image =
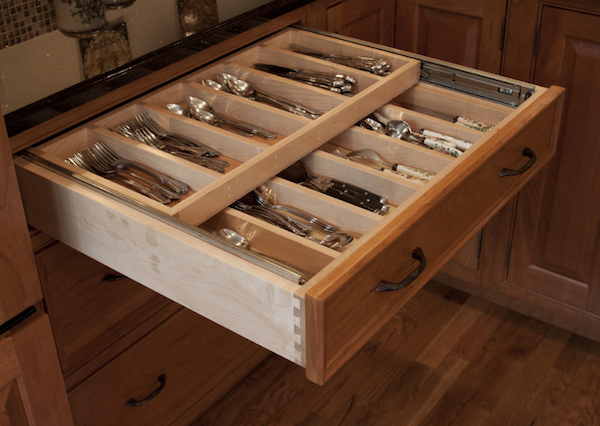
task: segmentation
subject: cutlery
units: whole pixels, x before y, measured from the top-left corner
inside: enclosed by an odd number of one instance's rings
[[[390,209],[386,199],[376,194],[359,187],[337,180],[310,175],[305,165],[300,162],[296,162],[278,174],[278,176],[290,181],[298,183],[327,194],[333,197],[361,207],[378,214],[384,214]]]
[[[384,160],[379,156],[377,152],[371,149],[361,149],[363,150],[358,150],[347,153],[346,156],[351,159],[354,158],[361,158],[375,161],[383,165],[396,172],[398,172],[415,177],[426,182],[430,180],[436,174],[421,170],[397,163],[391,163]]]
[[[205,101],[196,97],[189,96],[186,100],[192,115],[201,115],[200,111],[206,111],[214,115],[218,119],[224,122],[230,123],[234,126],[252,134],[257,134],[266,139],[273,139],[277,137],[276,133],[255,125],[243,121],[237,120],[214,111],[210,105]]]

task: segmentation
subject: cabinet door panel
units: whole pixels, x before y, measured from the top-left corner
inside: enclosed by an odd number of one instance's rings
[[[500,72],[502,28],[506,7],[506,0],[485,0],[460,2],[441,0],[398,0],[396,12],[397,16],[396,43],[397,48],[496,73]]]
[[[508,277],[509,282],[579,308],[600,313],[598,286],[600,282],[600,146],[597,139],[600,132],[600,72],[600,17],[545,6],[542,13],[539,53],[534,72],[535,82],[539,84],[558,84],[566,88],[565,109],[558,151],[543,177],[539,177],[523,191],[519,200],[515,225],[515,235]]]
[[[6,426],[69,426],[73,425],[64,384],[58,366],[58,360],[47,315],[40,313],[35,313],[3,334],[0,338],[0,426]]]
[[[42,298],[26,223],[13,164],[4,120],[0,120],[0,223],[4,226],[0,226],[0,324],[7,321]]]
[[[327,9],[327,29],[328,31],[376,43],[390,46],[394,46],[394,20],[395,4],[394,0],[380,0],[373,2],[366,2],[359,0],[347,0]]]

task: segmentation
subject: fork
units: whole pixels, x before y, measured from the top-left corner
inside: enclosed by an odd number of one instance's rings
[[[159,137],[173,140],[182,144],[182,145],[198,147],[205,149],[206,151],[205,155],[209,157],[214,157],[219,155],[220,153],[199,142],[187,138],[178,134],[168,132],[163,128],[147,113],[140,113],[135,116],[134,121],[140,127],[145,128]]]
[[[137,192],[147,196],[150,198],[163,204],[167,204],[171,202],[170,198],[166,197],[159,192],[154,190],[139,183],[132,179],[126,177],[115,172],[111,173],[103,173],[100,171],[95,169],[85,161],[83,155],[79,152],[68,158],[64,161],[106,178],[117,181]]]
[[[101,142],[98,142],[89,148],[95,153],[99,160],[104,160],[111,168],[127,172],[127,169],[136,169],[151,176],[159,182],[178,194],[186,194],[189,190],[189,186],[185,183],[140,164],[121,158],[107,146]]]

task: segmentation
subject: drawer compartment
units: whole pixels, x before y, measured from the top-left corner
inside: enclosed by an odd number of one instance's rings
[[[29,224],[170,299],[306,368],[309,379],[322,384],[415,292],[550,158],[554,150],[555,119],[563,89],[536,87],[532,96],[516,108],[417,81],[418,62],[395,53],[300,30],[287,30],[222,60],[33,149],[16,162]],[[191,190],[178,201],[165,206],[105,178],[63,161],[99,140],[121,156],[138,161],[189,184]],[[353,237],[353,242],[336,250],[267,222],[236,203],[257,187],[276,198],[276,202],[314,215]],[[141,113],[147,113],[167,131],[198,139],[220,152],[229,164],[221,174],[109,130]],[[354,125],[375,111],[392,120],[405,120],[415,132],[425,129],[463,139],[473,146],[454,156]],[[300,159],[311,175],[325,176],[360,187],[386,199],[389,209],[385,215],[315,190],[308,185],[279,177],[280,172]],[[358,74],[354,96],[346,96],[252,68],[257,60],[281,65]],[[206,101],[219,113],[269,129],[278,135],[273,139],[252,137],[175,114],[165,108],[168,103],[185,105],[189,95]],[[324,113],[311,118],[231,93],[216,91],[205,84],[223,73],[238,76],[254,86]],[[321,52],[384,57],[393,66],[390,75],[380,76],[337,65],[295,51],[321,46]],[[409,179],[359,157],[354,151],[372,149],[382,158],[432,173],[432,178]],[[375,291],[381,281],[399,282],[418,267],[412,252],[419,246],[427,258],[422,273],[407,287],[391,293]],[[222,228],[232,229],[249,239],[251,252],[225,245],[216,234]],[[495,127],[486,133],[452,122],[454,115],[489,121]],[[500,169],[519,169],[531,159],[522,156],[525,147],[535,152],[536,160],[530,170],[500,179]]]
[[[181,416],[193,420],[185,411],[194,410],[203,398],[216,398],[219,391],[219,384],[238,369],[248,369],[262,360],[265,352],[259,347],[188,311],[181,311],[68,393],[75,421],[79,425],[162,425],[171,424]]]

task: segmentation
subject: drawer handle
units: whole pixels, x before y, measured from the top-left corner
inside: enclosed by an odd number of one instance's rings
[[[524,165],[524,166],[517,170],[506,169],[506,168],[502,169],[499,174],[500,177],[513,176],[523,173],[531,168],[535,163],[537,159],[536,155],[531,149],[526,147],[523,151],[522,155],[531,159]]]
[[[165,386],[166,382],[166,374],[162,374],[158,376],[158,380],[160,383],[159,387],[142,400],[137,400],[132,398],[128,400],[125,404],[125,406],[140,406],[148,402],[158,395],[162,391]]]
[[[418,247],[413,250],[412,256],[415,260],[419,261],[419,265],[401,282],[395,283],[383,280],[380,282],[376,288],[376,291],[380,292],[389,291],[396,291],[401,289],[407,286],[412,282],[419,276],[426,266],[426,258],[421,248]]]
[[[121,274],[117,275],[109,273],[103,279],[102,277],[102,282],[109,282],[118,281],[122,279],[126,278],[126,276]]]

